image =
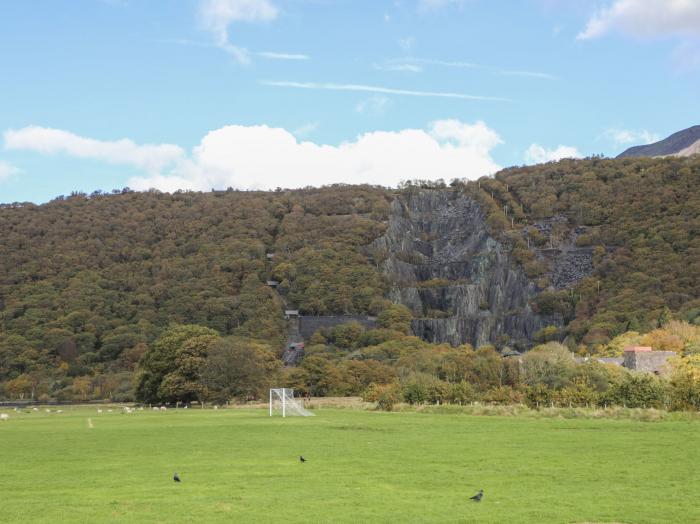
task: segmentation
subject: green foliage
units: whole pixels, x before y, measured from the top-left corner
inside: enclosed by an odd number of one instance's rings
[[[264,284],[272,275],[281,281],[280,290],[306,314],[374,313],[385,307],[385,282],[363,248],[383,232],[392,192],[369,186],[332,186],[320,189],[267,192],[160,193],[120,191],[115,194],[75,195],[38,206],[32,204],[0,205],[0,385],[32,371],[40,374],[48,398],[69,398],[77,389],[69,386],[76,377],[88,377],[91,384],[86,390],[84,378],[78,396],[98,394],[100,377],[134,373],[133,351],[138,347],[149,346],[173,323],[202,325],[220,333],[267,341],[278,352],[286,341],[280,296]],[[171,376],[166,389],[172,393],[189,388],[182,377]],[[159,399],[160,377],[141,394],[141,398]],[[276,254],[270,262],[265,254]]]
[[[192,369],[193,359],[195,368],[200,364],[199,360],[206,351],[206,345],[219,335],[214,330],[202,326],[190,325],[173,325],[162,334],[143,356],[140,363],[140,374],[136,391],[136,396],[140,401],[148,403],[168,402],[189,399],[194,393],[188,390],[184,382],[197,373],[199,369]],[[187,398],[178,398],[181,393]]]
[[[398,304],[394,304],[389,307],[380,313],[377,319],[378,325],[383,328],[400,332],[406,334],[411,333],[411,325],[412,315],[410,310],[405,306]]]
[[[209,399],[220,402],[224,402],[235,399],[244,400],[266,398],[267,391],[275,381],[280,365],[271,347],[266,344],[238,337],[232,336],[216,340],[210,347],[204,363],[201,369],[201,380],[206,389]]]
[[[662,407],[664,403],[665,393],[664,383],[656,376],[649,374],[633,374],[631,373],[624,376],[621,382],[612,384],[610,388],[604,397],[604,402],[611,404],[621,405],[634,408],[658,408]]]

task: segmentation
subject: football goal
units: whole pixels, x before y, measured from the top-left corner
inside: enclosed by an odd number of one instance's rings
[[[281,413],[282,417],[291,416],[314,416],[314,414],[303,407],[303,403],[294,398],[293,392],[293,388],[277,388],[270,389],[269,398],[269,415]]]

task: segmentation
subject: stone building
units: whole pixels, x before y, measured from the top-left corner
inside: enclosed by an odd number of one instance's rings
[[[662,373],[669,358],[676,356],[676,353],[671,351],[654,351],[651,347],[645,346],[629,346],[624,349],[624,359],[622,365],[627,369],[658,374]]]

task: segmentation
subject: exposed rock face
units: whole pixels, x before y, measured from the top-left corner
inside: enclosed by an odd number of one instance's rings
[[[543,317],[533,312],[529,304],[537,291],[521,269],[512,263],[508,250],[488,233],[483,214],[476,202],[454,191],[427,190],[407,193],[393,201],[388,230],[373,246],[383,258],[383,269],[392,283],[390,298],[409,307],[417,318],[412,324],[415,335],[432,342],[447,342],[456,345],[467,342],[475,346],[497,341],[517,347],[528,347],[535,332],[544,326],[561,323],[561,319]]]

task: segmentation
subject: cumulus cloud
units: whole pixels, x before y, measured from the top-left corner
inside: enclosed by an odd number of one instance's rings
[[[212,34],[216,45],[228,53],[241,63],[245,64],[250,62],[250,52],[245,48],[231,44],[229,40],[229,26],[235,22],[249,22],[270,21],[276,18],[279,12],[276,6],[268,0],[200,0],[199,9],[199,18],[203,28]],[[286,53],[269,53],[279,55],[274,58],[278,58]]]
[[[615,0],[612,4],[596,12],[589,20],[584,30],[579,33],[577,38],[581,40],[597,38],[611,31],[618,30],[630,35],[638,37],[648,37],[682,35],[700,35],[700,3],[696,0]]]
[[[83,137],[64,130],[34,126],[30,126],[17,130],[9,130],[4,133],[5,148],[9,150],[23,150],[32,151],[43,154],[64,154],[80,158],[99,160],[114,164],[129,165],[153,173],[159,172],[167,167],[181,162],[186,157],[183,149],[175,145],[169,144],[149,144],[139,145],[128,139],[124,139],[113,141],[106,141]]]
[[[502,142],[498,134],[483,122],[467,123],[456,120],[438,120],[423,129],[406,129],[398,131],[378,131],[361,134],[354,140],[335,145],[320,144],[302,140],[283,128],[231,125],[209,132],[188,156],[179,147],[170,145],[138,145],[128,140],[106,142],[78,136],[66,131],[52,130],[48,133],[10,131],[5,134],[7,146],[13,149],[26,149],[45,154],[67,154],[80,158],[89,158],[138,167],[145,173],[129,180],[130,187],[141,189],[155,188],[166,191],[181,189],[206,190],[213,188],[271,189],[279,186],[292,187],[317,186],[334,183],[366,183],[393,186],[406,179],[475,178],[492,173],[501,168],[491,156],[492,149]]]
[[[0,161],[0,183],[8,179],[12,176],[21,173],[20,169],[4,161]]]
[[[610,128],[603,133],[601,137],[617,146],[633,144],[648,144],[660,140],[660,136],[646,130],[632,130],[617,128]]]
[[[538,144],[532,143],[525,153],[525,162],[528,164],[544,163],[546,162],[559,160],[565,158],[578,158],[583,157],[576,147],[561,145],[553,149],[548,149]]]

